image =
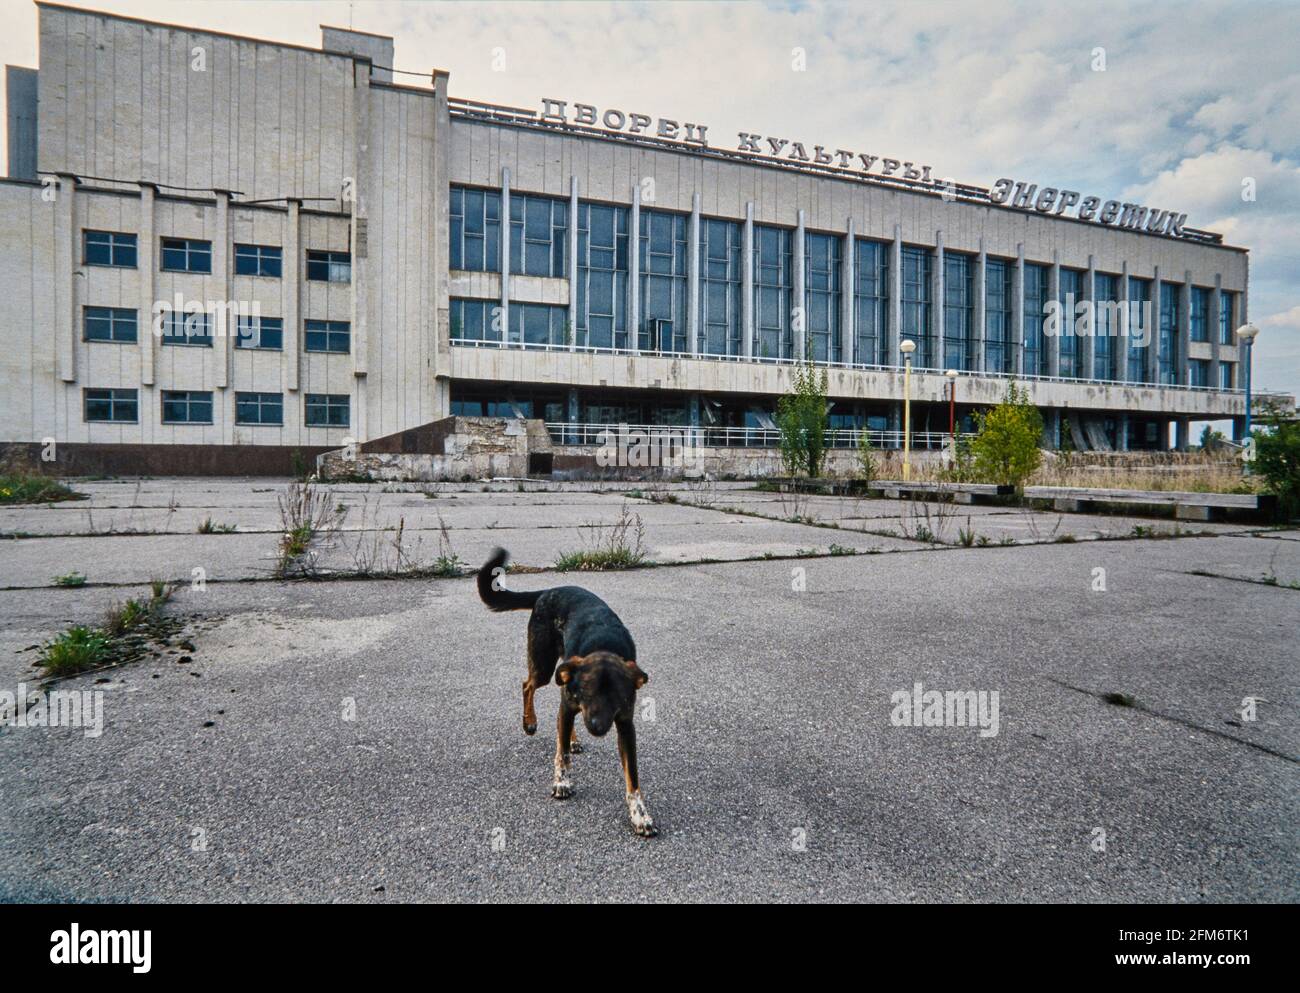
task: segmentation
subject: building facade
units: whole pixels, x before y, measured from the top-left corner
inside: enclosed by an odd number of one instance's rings
[[[1243,351],[1234,330],[1247,319],[1248,254],[1169,211],[1115,204],[1022,182],[985,190],[935,179],[929,167],[742,133],[735,151],[711,145],[705,127],[547,99],[538,112],[451,98],[448,73],[396,74],[392,39],[325,26],[319,50],[39,3],[39,67],[10,70],[10,178],[0,182],[0,357],[4,392],[0,441],[227,453],[235,467],[267,452],[334,448],[405,432],[453,414],[540,418],[565,441],[594,440],[593,424],[691,425],[725,444],[769,444],[777,398],[788,389],[794,361],[807,358],[826,368],[837,438],[865,428],[885,447],[899,442],[904,384],[902,342],[913,340],[912,425],[922,434],[947,432],[950,388],[960,417],[1000,399],[1015,378],[1044,413],[1049,443],[1099,449],[1167,447],[1171,423],[1184,446],[1191,420],[1244,419]]]

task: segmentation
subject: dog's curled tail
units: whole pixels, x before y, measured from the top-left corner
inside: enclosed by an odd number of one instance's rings
[[[500,584],[499,579],[504,573],[504,567],[508,559],[508,554],[503,548],[496,548],[477,574],[477,584],[480,597],[486,606],[493,611],[504,611],[524,609],[531,609],[539,598],[541,591],[525,592],[517,592],[506,590]]]

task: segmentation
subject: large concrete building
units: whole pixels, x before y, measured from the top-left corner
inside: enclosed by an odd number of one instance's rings
[[[1244,418],[1243,351],[1233,332],[1247,318],[1248,254],[1169,211],[1010,179],[985,190],[939,178],[940,168],[803,140],[741,133],[733,143],[692,123],[544,97],[532,111],[451,98],[448,73],[397,74],[392,39],[324,26],[319,50],[39,3],[39,67],[9,70],[9,175],[0,185],[0,440],[122,452],[159,468],[190,458],[234,470],[283,465],[289,451],[313,452],[407,432],[452,414],[540,418],[566,442],[594,441],[593,424],[693,425],[714,445],[770,445],[773,410],[800,356],[826,367],[837,443],[866,428],[885,447],[900,440],[905,342],[913,341],[912,423],[923,439],[948,429],[949,368],[959,417],[1000,398],[1013,377],[1044,412],[1050,441],[1080,448],[1164,448],[1172,425],[1185,445],[1190,421]],[[1058,334],[1055,303],[1069,315]]]

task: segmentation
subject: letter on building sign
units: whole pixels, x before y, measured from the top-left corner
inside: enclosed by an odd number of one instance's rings
[[[1059,216],[1079,201],[1079,194],[1075,191],[1061,190],[1057,206],[1056,212]]]
[[[787,139],[774,138],[770,137],[767,140],[771,149],[771,155],[779,155],[782,150],[788,143]]]
[[[1004,203],[1009,199],[1013,183],[1012,179],[1006,178],[1001,178],[996,181],[989,195],[991,203],[1000,204]]]
[[[887,176],[891,175],[901,167],[901,161],[888,158],[882,159],[882,175]]]
[[[1149,233],[1158,234],[1162,233],[1169,217],[1169,212],[1162,210],[1158,211],[1153,209],[1149,212],[1146,223],[1145,230]]]
[[[852,158],[853,152],[837,149],[834,154],[839,160],[838,164],[839,168],[848,168],[850,159]]]
[[[543,107],[541,117],[542,120],[554,120],[563,123],[567,123],[565,109],[567,105],[566,101],[555,100],[550,98],[543,98]]]
[[[1120,227],[1135,229],[1141,229],[1145,222],[1148,208],[1135,204],[1125,203],[1119,222]]]
[[[702,146],[707,146],[707,126],[688,123],[684,125],[686,131],[682,141],[698,144]]]
[[[659,119],[658,123],[657,132],[657,136],[675,140],[678,138],[678,132],[679,126],[678,122],[667,119]]]
[[[606,110],[603,116],[603,123],[606,128],[612,130],[622,130],[626,124],[626,115],[622,112],[616,109]]]
[[[870,171],[878,157],[873,155],[868,155],[865,153],[859,153],[858,157],[863,164],[863,171]]]
[[[915,169],[913,163],[909,162],[903,162],[904,172],[904,178],[910,180],[917,180],[921,179],[922,175],[920,171]]]
[[[787,159],[807,162],[809,159],[802,143],[796,142],[792,144],[790,153]]]
[[[575,123],[579,124],[590,125],[595,124],[597,120],[597,112],[594,106],[577,103],[575,103]]]
[[[1034,209],[1039,212],[1050,212],[1054,205],[1056,196],[1058,192],[1057,188],[1045,187],[1040,193],[1034,205]]]
[[[823,146],[815,145],[814,152],[813,161],[818,164],[826,165],[832,163],[832,156],[826,152]]]
[[[738,150],[743,151],[747,151],[761,154],[761,151],[757,143],[761,135],[740,132],[738,136],[739,140]]]
[[[1036,183],[1027,185],[1022,182],[1017,182],[1015,186],[1015,190],[1012,201],[1013,206],[1022,209],[1030,209],[1034,199],[1034,195],[1037,189]]]
[[[629,117],[630,124],[628,129],[630,133],[635,134],[640,133],[646,129],[651,123],[651,119],[647,116],[641,114],[633,113]]]
[[[1078,217],[1083,220],[1092,220],[1095,216],[1100,205],[1100,199],[1094,196],[1089,196],[1084,198],[1080,207]]]
[[[1186,220],[1186,213],[1176,215],[1171,211],[1165,233],[1171,235],[1179,237],[1184,237],[1184,232],[1183,227]]]

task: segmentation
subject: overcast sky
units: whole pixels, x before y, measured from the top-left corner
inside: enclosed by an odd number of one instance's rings
[[[940,3],[622,3],[252,2],[248,0],[101,0],[80,6],[318,48],[322,23],[395,36],[398,69],[448,69],[452,95],[537,109],[543,96],[707,124],[711,144],[731,149],[740,130],[932,164],[935,174],[984,186],[1003,175],[1188,212],[1187,225],[1223,233],[1226,241],[1252,249],[1250,318],[1263,329],[1256,346],[1256,387],[1300,390],[1300,3]],[[7,64],[37,65],[36,7],[25,0],[2,0],[5,19],[0,55]],[[1243,200],[1243,180],[1254,180],[1255,200]],[[797,48],[805,53],[804,69],[796,70]]]

